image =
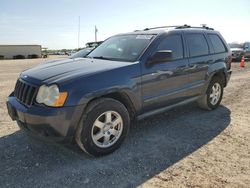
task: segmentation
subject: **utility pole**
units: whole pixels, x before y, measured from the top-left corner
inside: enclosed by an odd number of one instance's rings
[[[97,33],[98,31],[96,25],[95,27],[95,42],[97,42]]]
[[[80,17],[79,15],[78,26],[78,50],[80,46]]]

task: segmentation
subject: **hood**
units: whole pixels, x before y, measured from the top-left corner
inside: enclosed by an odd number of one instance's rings
[[[243,51],[243,49],[241,48],[230,48],[231,51]]]
[[[55,63],[53,62],[61,61],[61,62],[66,60],[67,62],[68,59],[69,58],[65,59],[56,59],[44,61],[39,64],[39,65],[42,64]]]
[[[21,74],[21,78],[25,80],[29,81],[35,84],[39,84],[44,83],[49,84],[54,83],[58,83],[80,77],[94,74],[100,72],[106,71],[117,68],[129,65],[132,63],[130,62],[124,62],[104,60],[97,59],[81,58],[78,58],[74,59],[68,59],[49,63],[41,64],[33,68],[26,70]]]

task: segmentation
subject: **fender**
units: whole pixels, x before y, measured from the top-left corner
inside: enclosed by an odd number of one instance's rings
[[[142,106],[141,97],[141,79],[140,68],[139,63],[135,63],[127,66],[112,70],[103,72],[76,80],[74,80],[74,84],[70,83],[64,86],[65,90],[69,91],[69,97],[67,100],[65,105],[68,106],[85,105],[92,100],[96,98],[102,97],[114,93],[121,93],[126,95],[130,100],[134,107],[136,111],[140,110]]]
[[[91,101],[97,98],[110,96],[113,94],[118,94],[125,95],[130,101],[137,113],[142,108],[142,104],[141,101],[140,96],[135,93],[132,89],[125,86],[124,87],[118,86],[107,89],[99,90],[88,94],[82,97],[80,101],[80,104],[87,104]]]

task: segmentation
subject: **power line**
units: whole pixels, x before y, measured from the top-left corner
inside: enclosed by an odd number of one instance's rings
[[[97,42],[97,34],[98,30],[95,24],[95,42]]]
[[[78,22],[79,20],[78,25],[78,50],[80,46],[80,17],[79,15],[79,19]]]

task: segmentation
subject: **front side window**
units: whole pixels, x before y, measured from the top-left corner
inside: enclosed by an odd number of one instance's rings
[[[87,57],[91,58],[104,59],[118,61],[124,61],[133,62],[137,60],[143,52],[144,50],[149,44],[154,37],[154,35],[145,35],[137,34],[139,35],[132,34],[130,35],[125,35],[115,36],[108,39],[99,46],[89,54],[88,55]]]
[[[186,35],[187,45],[188,43],[190,57],[194,57],[198,56],[207,55],[209,52],[209,50],[207,42],[203,34],[193,33],[195,34],[188,34]]]
[[[162,40],[157,49],[157,51],[164,50],[171,50],[172,52],[172,59],[174,60],[178,59],[182,59],[183,57],[183,48],[182,39],[180,35],[170,35],[172,36],[168,36],[163,40]]]
[[[209,37],[213,46],[215,53],[219,53],[226,52],[226,49],[224,45],[218,35],[214,34],[208,34]]]

